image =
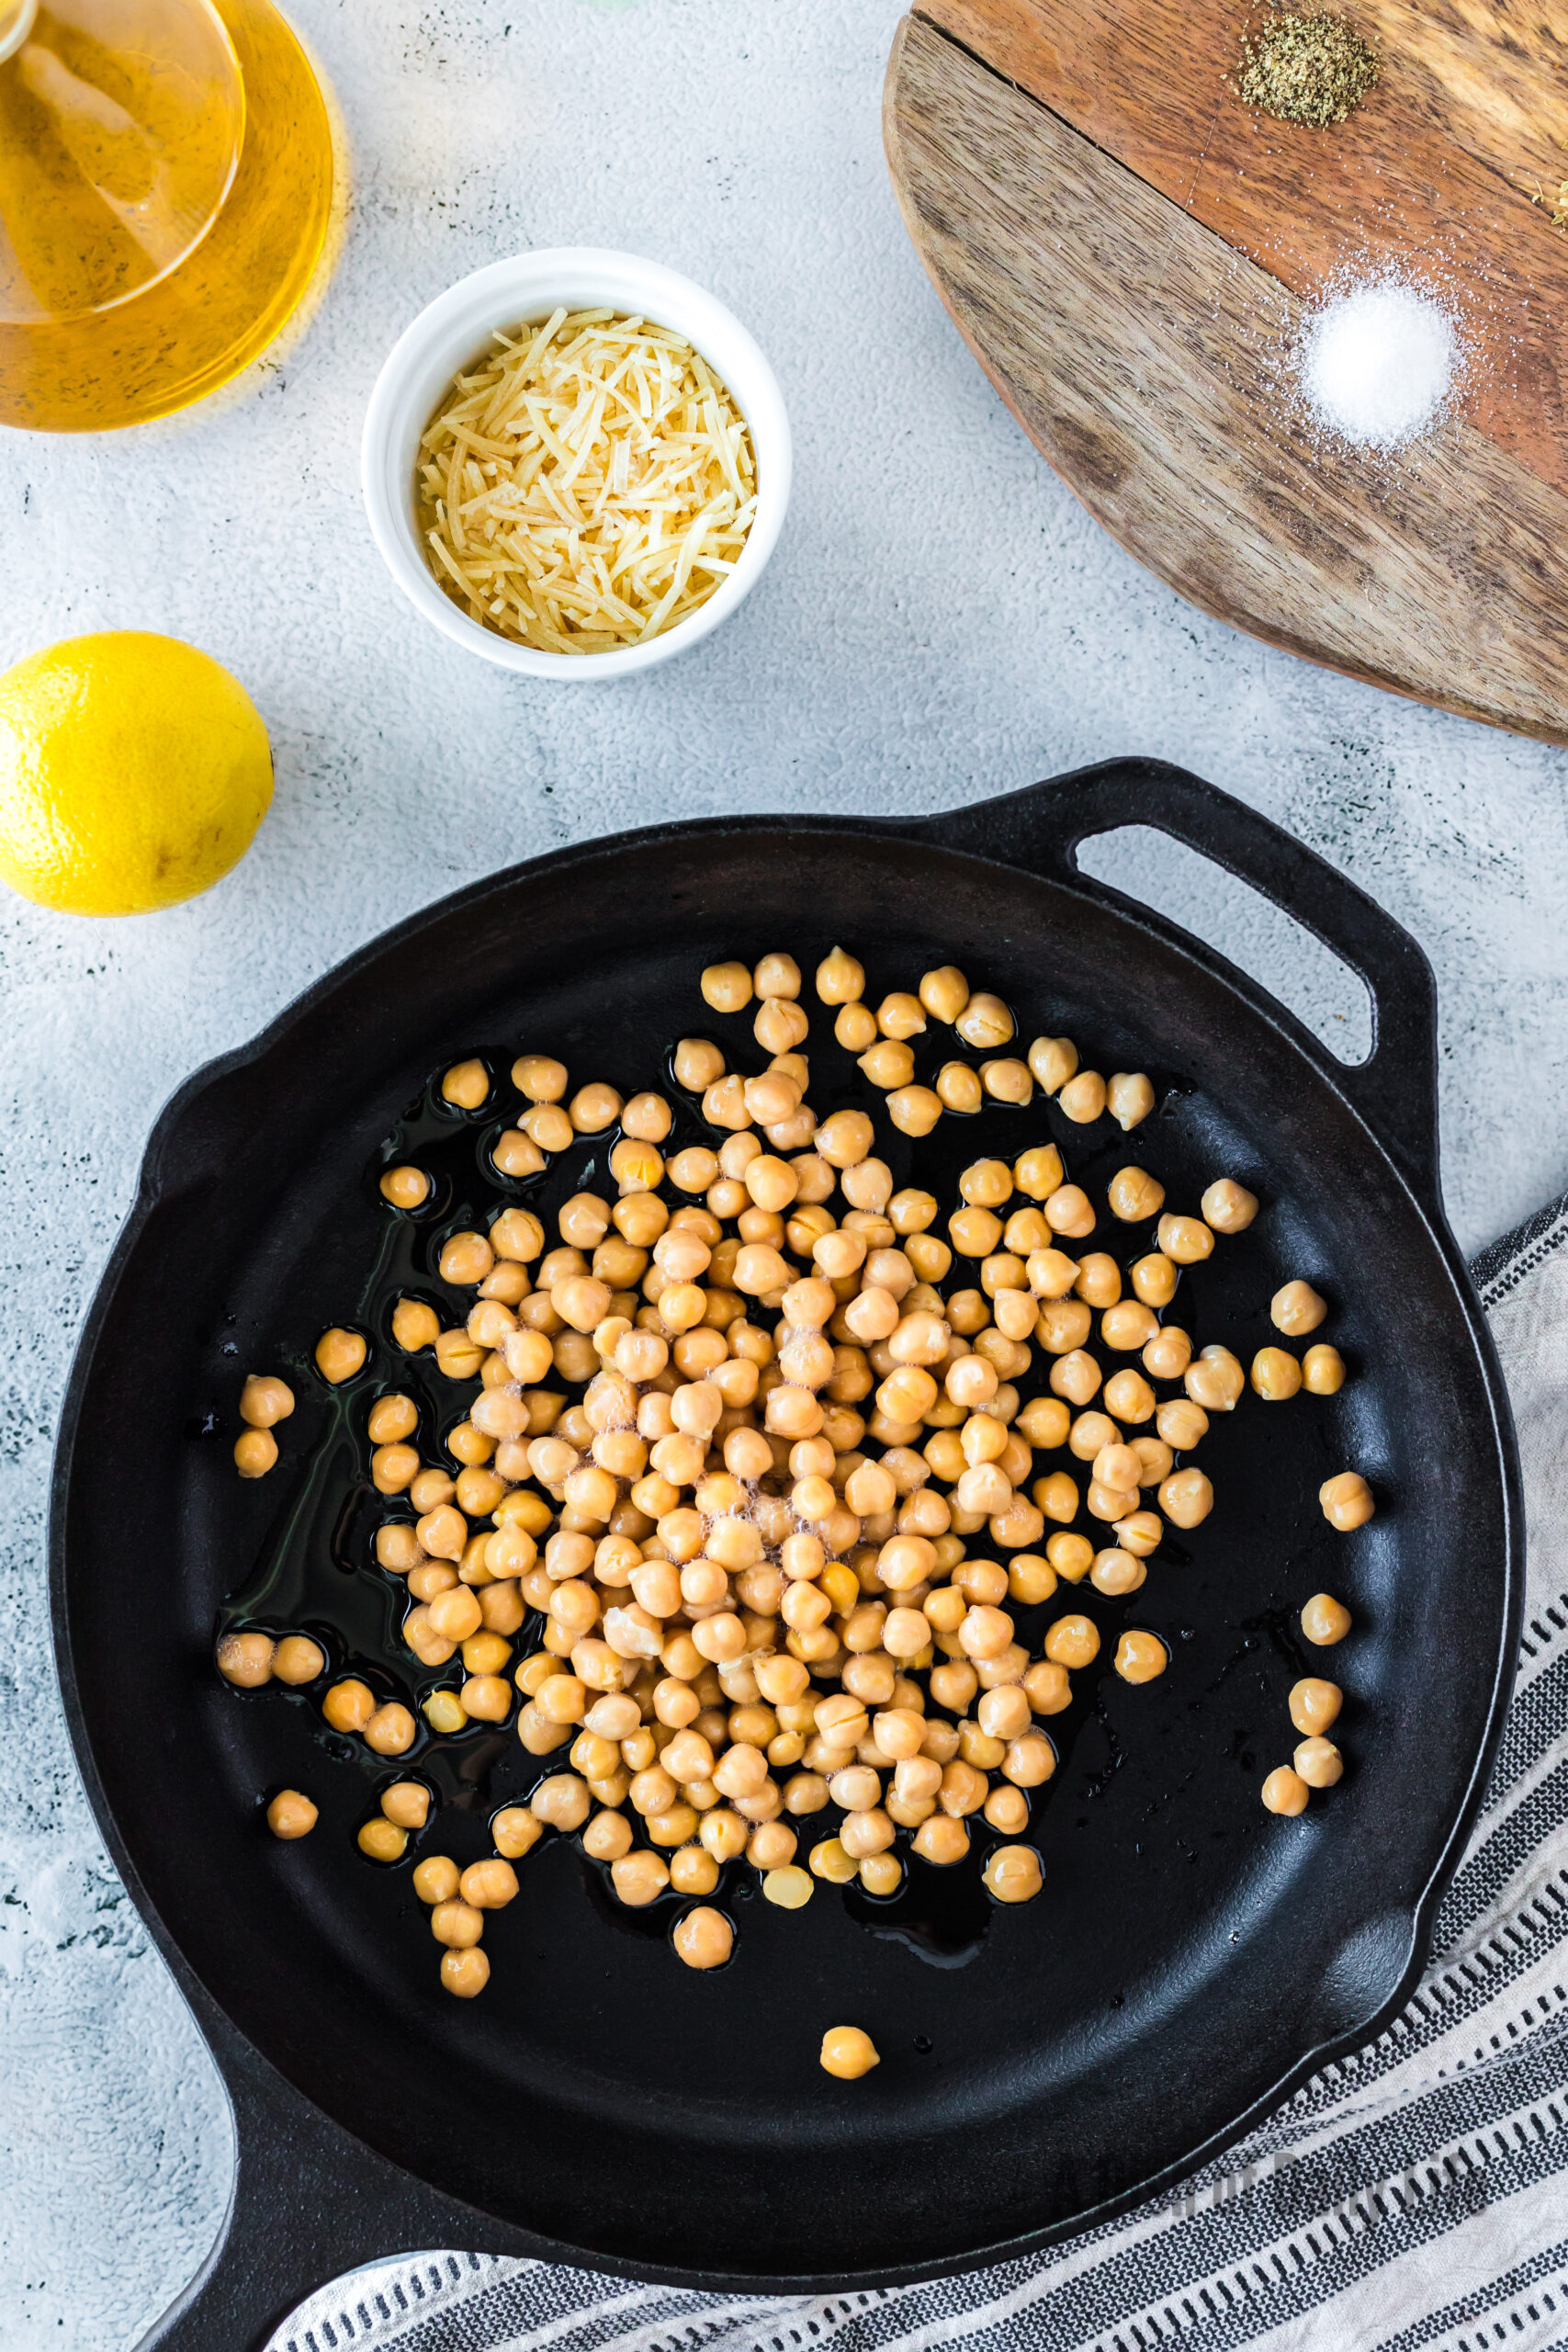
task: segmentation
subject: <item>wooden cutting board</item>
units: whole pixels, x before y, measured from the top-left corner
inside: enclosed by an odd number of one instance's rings
[[[1247,110],[1229,86],[1257,6],[1226,0],[932,0],[900,24],[887,74],[884,129],[893,178],[911,236],[957,326],[1032,440],[1091,512],[1141,561],[1209,613],[1290,651],[1460,714],[1568,743],[1568,467],[1562,336],[1568,333],[1568,236],[1552,229],[1551,200],[1568,173],[1568,4],[1556,0],[1341,0],[1382,56],[1381,81],[1346,124],[1324,131],[1283,125]],[[1292,357],[1307,308],[1337,276],[1390,266],[1438,291],[1457,317],[1470,358],[1457,414],[1394,457],[1354,451],[1314,435],[1295,394]]]

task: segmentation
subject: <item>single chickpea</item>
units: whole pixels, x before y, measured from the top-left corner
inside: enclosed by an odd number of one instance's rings
[[[567,1109],[573,1133],[591,1135],[602,1134],[620,1118],[623,1100],[615,1089],[601,1081],[594,1081],[585,1086],[575,1094]]]
[[[220,1675],[237,1688],[258,1688],[268,1682],[274,1674],[276,1645],[271,1636],[260,1632],[226,1634],[217,1645],[216,1660]]]
[[[374,1446],[403,1442],[413,1434],[418,1425],[418,1410],[412,1398],[399,1392],[378,1396],[372,1406],[367,1419],[367,1434]]]
[[[1090,1580],[1096,1589],[1109,1598],[1122,1598],[1143,1586],[1147,1573],[1141,1557],[1120,1548],[1112,1548],[1097,1553],[1090,1573]]]
[[[420,1901],[432,1907],[455,1898],[458,1890],[460,1874],[455,1861],[446,1856],[434,1855],[424,1858],[416,1865],[412,1874],[413,1891]]]
[[[1065,1115],[1077,1125],[1091,1125],[1105,1113],[1108,1091],[1103,1078],[1099,1072],[1081,1070],[1060,1088],[1056,1099]]]
[[[1301,1623],[1303,1636],[1316,1646],[1332,1646],[1341,1641],[1349,1631],[1353,1621],[1348,1609],[1333,1596],[1321,1592],[1310,1598],[1301,1612]]]
[[[1032,1096],[1034,1081],[1026,1062],[1015,1057],[987,1059],[981,1066],[980,1077],[985,1092],[995,1101],[1021,1107],[1027,1106]]]
[[[837,1007],[859,1001],[864,991],[865,974],[863,966],[840,946],[836,945],[817,967],[815,980],[818,1000],[825,1004]]]
[[[356,1835],[357,1848],[367,1859],[385,1864],[395,1863],[402,1858],[408,1845],[408,1832],[385,1816],[375,1816],[361,1826]]]
[[[1156,1228],[1156,1239],[1158,1250],[1179,1265],[1184,1266],[1203,1261],[1213,1253],[1214,1237],[1212,1229],[1201,1219],[1183,1215],[1167,1213],[1160,1217]]]
[[[786,953],[775,951],[765,955],[757,965],[752,978],[757,996],[763,1000],[795,1000],[799,997],[802,985],[802,975],[796,960]]]
[[[1258,1196],[1233,1180],[1226,1178],[1215,1181],[1201,1194],[1200,1205],[1204,1219],[1215,1231],[1226,1234],[1239,1233],[1248,1227],[1258,1213]]]
[[[1145,1370],[1154,1378],[1173,1380],[1183,1376],[1191,1357],[1191,1343],[1188,1333],[1177,1325],[1162,1328],[1143,1350],[1141,1358]]]
[[[400,1210],[412,1211],[422,1206],[428,1198],[432,1189],[430,1179],[422,1169],[409,1164],[401,1164],[387,1170],[379,1179],[379,1191],[389,1204]]]
[[[446,1950],[440,1964],[440,1976],[444,1988],[458,1998],[473,1998],[482,1992],[488,1983],[491,1972],[489,1960],[482,1951],[477,1948]]]
[[[322,1716],[333,1729],[344,1733],[361,1733],[376,1713],[376,1702],[368,1687],[362,1680],[351,1677],[332,1687],[322,1701]]]
[[[670,1884],[674,1893],[684,1894],[705,1894],[713,1893],[718,1884],[719,1868],[717,1860],[701,1844],[688,1844],[681,1847],[670,1856]],[[614,1819],[625,1826],[620,1815],[605,1816]]]
[[[1303,1367],[1289,1351],[1276,1347],[1266,1347],[1254,1356],[1250,1373],[1251,1386],[1264,1401],[1284,1401],[1295,1396],[1303,1385]]]
[[[1003,1001],[994,994],[979,992],[971,995],[953,1024],[958,1035],[975,1050],[991,1052],[1008,1044],[1016,1033],[1012,1015]]]
[[[1113,1660],[1115,1670],[1123,1680],[1135,1685],[1150,1681],[1163,1674],[1168,1663],[1168,1652],[1158,1637],[1144,1630],[1129,1629],[1120,1636]]]
[[[283,1380],[274,1375],[250,1374],[244,1382],[240,1401],[240,1418],[251,1428],[265,1430],[290,1416],[296,1408],[292,1391]]]
[[[912,1841],[912,1850],[917,1856],[937,1867],[953,1867],[962,1860],[970,1849],[969,1833],[963,1819],[946,1812],[939,1811],[934,1813],[919,1826]]]
[[[1326,1738],[1314,1736],[1303,1740],[1296,1747],[1292,1759],[1294,1770],[1309,1787],[1319,1789],[1336,1786],[1344,1774],[1344,1759],[1338,1747]]]
[[[547,1165],[543,1151],[532,1138],[518,1128],[508,1128],[502,1133],[493,1148],[491,1156],[494,1166],[503,1175],[518,1180],[538,1172]]]
[[[1017,1904],[1030,1901],[1040,1894],[1043,1884],[1043,1871],[1038,1853],[1025,1845],[1010,1845],[998,1848],[987,1860],[982,1878],[988,1893],[999,1903]]]
[[[1157,1490],[1159,1508],[1165,1518],[1179,1528],[1189,1530],[1201,1524],[1210,1514],[1213,1506],[1213,1488],[1206,1475],[1193,1465],[1187,1465],[1162,1481]]]
[[[1303,1735],[1315,1736],[1325,1734],[1337,1720],[1343,1705],[1343,1693],[1332,1681],[1308,1676],[1292,1686],[1287,1702],[1292,1725]]]
[[[1128,1132],[1145,1119],[1154,1108],[1155,1097],[1152,1084],[1145,1073],[1114,1073],[1107,1082],[1107,1107],[1123,1131]]]
[[[691,1969],[705,1971],[723,1967],[732,1956],[734,1936],[731,1923],[719,1910],[703,1905],[685,1913],[673,1928],[671,1940],[678,1957]]]
[[[326,1668],[326,1656],[321,1645],[310,1636],[296,1634],[287,1635],[278,1641],[273,1658],[273,1671],[277,1679],[293,1688],[316,1680]]]
[[[879,1032],[886,1038],[901,1041],[924,1033],[927,1025],[924,1009],[918,997],[908,992],[897,991],[886,997],[876,1010]]]
[[[857,2027],[841,2026],[828,2030],[822,2039],[818,2063],[826,2072],[840,2079],[852,2080],[862,2077],[880,2063],[880,2055],[868,2034]]]
[[[1310,1792],[1308,1783],[1291,1767],[1280,1767],[1268,1774],[1262,1788],[1262,1801],[1266,1808],[1276,1814],[1287,1816],[1299,1815],[1307,1806]]]
[[[442,1078],[440,1091],[443,1101],[464,1111],[479,1109],[485,1102],[491,1091],[490,1074],[483,1061],[475,1057],[448,1068]]]
[[[462,1901],[477,1910],[502,1908],[515,1897],[519,1890],[517,1877],[509,1860],[491,1857],[471,1864],[461,1874],[459,1891]]]
[[[314,1360],[323,1377],[333,1385],[341,1385],[355,1375],[364,1365],[368,1351],[362,1333],[333,1326],[322,1334],[314,1351]]]
[[[886,1098],[889,1119],[897,1130],[918,1140],[932,1132],[942,1114],[943,1104],[942,1096],[932,1090],[919,1085],[901,1087]]]
[[[527,1854],[544,1833],[545,1825],[528,1805],[503,1807],[492,1817],[491,1835],[499,1853],[514,1861]]]
[[[762,1880],[761,1892],[766,1900],[776,1906],[790,1909],[801,1909],[809,1902],[814,1892],[812,1877],[807,1871],[793,1863],[770,1869]]]
[[[1043,1645],[1046,1659],[1070,1669],[1085,1668],[1098,1656],[1100,1645],[1099,1632],[1092,1620],[1081,1615],[1069,1615],[1055,1621],[1047,1631]]]
[[[1310,1394],[1323,1396],[1335,1395],[1344,1384],[1346,1368],[1339,1351],[1329,1343],[1318,1343],[1308,1349],[1302,1362],[1303,1384]]]
[[[1160,1406],[1156,1418],[1156,1426],[1161,1441],[1178,1452],[1190,1452],[1210,1428],[1208,1416],[1201,1407],[1186,1398],[1171,1398]]]
[[[1131,1279],[1134,1294],[1144,1304],[1156,1309],[1168,1306],[1175,1295],[1179,1272],[1174,1262],[1161,1252],[1156,1251],[1147,1254],[1136,1261],[1131,1271]]]
[[[431,1802],[430,1792],[422,1783],[415,1781],[395,1782],[382,1792],[380,1799],[381,1812],[388,1820],[402,1829],[416,1832],[424,1828],[429,1816]]]
[[[942,1064],[935,1081],[935,1091],[944,1108],[956,1115],[968,1116],[979,1113],[984,1100],[984,1089],[979,1076],[967,1065],[954,1060]]]
[[[391,1701],[376,1708],[362,1728],[367,1744],[377,1753],[389,1756],[401,1755],[412,1745],[418,1728],[409,1708]]]
[[[858,1874],[863,1887],[872,1895],[886,1899],[897,1893],[904,1881],[903,1865],[896,1854],[888,1850],[861,1857],[858,1867]]]
[[[670,1871],[662,1857],[648,1849],[637,1849],[611,1864],[612,1885],[619,1901],[627,1907],[645,1907],[658,1898],[669,1885]]]
[[[309,1797],[293,1789],[285,1789],[273,1797],[266,1809],[266,1820],[272,1834],[281,1840],[290,1841],[305,1837],[314,1826],[318,1818],[318,1808]]]
[[[1270,1302],[1270,1318],[1282,1332],[1293,1337],[1303,1336],[1318,1328],[1327,1314],[1327,1303],[1305,1282],[1298,1279],[1286,1283],[1275,1294]]]
[[[1165,1200],[1165,1188],[1146,1171],[1134,1166],[1122,1167],[1111,1180],[1108,1191],[1108,1200],[1112,1215],[1122,1222],[1145,1222],[1158,1215]]]
[[[1189,1398],[1208,1412],[1233,1410],[1246,1386],[1246,1375],[1238,1360],[1224,1346],[1213,1342],[1189,1365],[1183,1379]]]
[[[434,1905],[430,1915],[431,1931],[437,1941],[455,1949],[462,1950],[477,1945],[483,1934],[483,1914],[476,1907],[458,1899],[449,1899]]]
[[[743,1011],[752,1001],[753,988],[751,972],[743,963],[733,961],[708,966],[701,974],[700,986],[704,1000],[713,1010],[725,1013],[734,1013]]]
[[[1351,1532],[1364,1524],[1374,1515],[1375,1502],[1365,1478],[1359,1473],[1349,1471],[1338,1474],[1323,1483],[1319,1490],[1319,1503],[1325,1516],[1338,1532]]]
[[[269,1429],[247,1428],[235,1442],[232,1457],[241,1478],[254,1479],[266,1475],[278,1460],[278,1446]]]
[[[874,1042],[878,1035],[875,1016],[869,1007],[858,1001],[840,1006],[835,1020],[834,1030],[835,1040],[844,1050],[857,1055],[865,1050]]]
[[[969,1001],[970,991],[965,976],[954,966],[946,966],[926,972],[921,978],[919,988],[919,1001],[931,1016],[949,1025],[956,1022]]]

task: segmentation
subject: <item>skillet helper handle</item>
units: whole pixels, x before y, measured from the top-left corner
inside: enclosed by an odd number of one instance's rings
[[[526,2253],[526,2241],[457,2201],[440,2196],[350,2136],[285,2082],[204,1997],[193,2004],[231,2098],[235,2129],[236,2175],[230,2210],[202,2271],[142,2339],[136,2352],[263,2352],[275,2333],[309,2295],[340,2276],[372,2262],[428,2251]]]
[[[1300,1035],[1387,1150],[1424,1205],[1439,1208],[1436,985],[1430,964],[1416,940],[1366,893],[1292,834],[1250,807],[1184,769],[1156,760],[1132,759],[1104,763],[927,822],[947,845],[989,856],[1112,899],[1121,908],[1134,903],[1081,872],[1075,854],[1080,843],[1094,835],[1141,823],[1168,833],[1256,888],[1312,933],[1361,978],[1372,1001],[1372,1052],[1359,1066],[1341,1065],[1304,1031]]]

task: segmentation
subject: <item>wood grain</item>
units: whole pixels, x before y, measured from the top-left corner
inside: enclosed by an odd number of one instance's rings
[[[1568,411],[1561,372],[1561,323],[1568,315],[1568,242],[1530,198],[1538,181],[1553,187],[1568,174],[1568,14],[1562,0],[1353,0],[1352,16],[1382,51],[1381,81],[1345,124],[1323,131],[1278,123],[1242,106],[1231,85],[1257,0],[921,0],[930,19],[1308,300],[1340,269],[1392,266],[1433,284],[1461,316],[1472,358],[1463,401],[1468,420],[1559,488],[1568,491]]]
[[[1564,628],[1568,497],[1493,437],[1461,419],[1385,473],[1315,444],[1282,396],[1285,356],[1302,309],[1269,273],[1232,251],[1217,234],[919,16],[901,24],[887,74],[884,130],[895,184],[911,235],[956,324],[1025,430],[1093,514],[1134,556],[1205,610],[1292,652],[1467,716],[1568,742],[1568,649]]]

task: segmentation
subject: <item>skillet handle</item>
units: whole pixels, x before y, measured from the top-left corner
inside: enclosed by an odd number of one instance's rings
[[[1172,835],[1256,888],[1314,933],[1364,980],[1372,1002],[1372,1052],[1362,1065],[1340,1064],[1272,998],[1264,997],[1272,1017],[1290,1026],[1371,1127],[1424,1204],[1439,1210],[1436,986],[1430,964],[1416,940],[1365,892],[1273,820],[1189,772],[1155,759],[1109,761],[975,806],[925,820],[919,830],[949,846],[994,858],[1102,898],[1191,947],[1188,933],[1080,871],[1075,852],[1090,836],[1139,823]],[[1265,992],[1241,976],[1255,998]]]
[[[235,2130],[236,2174],[230,2209],[203,2268],[137,2346],[136,2352],[262,2352],[275,2332],[317,2288],[368,2263],[426,2251],[529,2254],[543,2251],[536,2242],[430,2188],[350,2136],[296,2091],[253,2049],[198,1989],[192,2003],[230,2097]]]

